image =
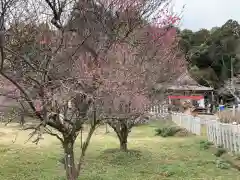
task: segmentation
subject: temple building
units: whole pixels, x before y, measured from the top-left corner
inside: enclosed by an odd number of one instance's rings
[[[169,104],[176,107],[181,105],[182,103],[187,101],[191,102],[192,105],[203,108],[206,108],[206,105],[214,102],[213,89],[213,88],[200,85],[192,78],[188,72],[185,72],[175,81],[167,88],[167,91]]]

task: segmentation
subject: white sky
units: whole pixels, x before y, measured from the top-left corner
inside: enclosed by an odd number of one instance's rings
[[[240,0],[175,0],[175,6],[174,10],[178,12],[181,12],[183,5],[185,5],[185,9],[183,11],[183,17],[180,28],[182,29],[187,28],[195,31],[201,28],[211,29],[212,27],[219,26],[223,25],[227,20],[232,19],[236,20],[240,22]]]

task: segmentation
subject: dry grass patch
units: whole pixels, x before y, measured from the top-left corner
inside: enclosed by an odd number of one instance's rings
[[[220,122],[226,123],[230,123],[237,122],[237,124],[240,124],[240,112],[238,111],[235,112],[235,114],[234,116],[231,110],[225,110],[221,112],[220,112],[217,114]]]

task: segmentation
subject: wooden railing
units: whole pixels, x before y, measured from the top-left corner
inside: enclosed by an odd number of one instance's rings
[[[208,118],[193,117],[193,116],[180,113],[173,113],[172,116],[172,121],[177,124],[177,125],[186,129],[190,132],[197,135],[206,136],[206,138],[216,146],[221,146],[226,149],[232,152],[240,152],[240,125],[238,125],[223,123],[217,121],[217,117],[212,116],[212,118]]]

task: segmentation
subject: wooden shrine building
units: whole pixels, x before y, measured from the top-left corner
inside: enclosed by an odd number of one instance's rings
[[[213,103],[214,99],[213,94],[213,88],[200,85],[193,79],[187,71],[181,75],[177,80],[172,83],[172,85],[168,86],[167,90],[168,100],[170,105],[176,106],[180,106],[183,101],[187,101],[191,102],[192,105],[197,106],[204,108],[206,108],[207,103]]]

